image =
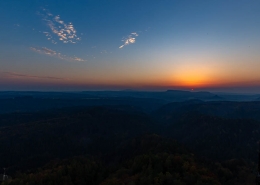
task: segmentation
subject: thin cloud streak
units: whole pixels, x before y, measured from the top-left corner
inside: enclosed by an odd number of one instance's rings
[[[66,43],[70,43],[74,44],[81,40],[81,38],[77,36],[77,32],[72,23],[65,23],[65,21],[61,20],[60,16],[59,15],[55,16],[47,10],[45,9],[43,9],[43,14],[39,13],[43,18],[43,22],[44,20],[46,22],[48,27],[50,28],[51,32],[45,32],[43,32],[47,38],[49,40],[54,44],[56,44],[57,43],[55,39],[52,35],[51,33],[55,34],[59,41],[60,41],[66,44]]]
[[[88,61],[81,58],[75,56],[73,57],[67,56],[57,52],[53,50],[49,49],[45,47],[38,48],[32,47],[30,47],[31,50],[38,53],[43,54],[54,57],[64,60],[71,61],[76,61],[83,62]]]
[[[61,78],[49,76],[38,76],[32,75],[22,74],[14,72],[6,72],[2,71],[1,73],[7,75],[9,77],[18,77],[29,78],[44,79],[59,80],[70,80],[67,78]]]
[[[125,46],[130,44],[134,44],[136,41],[136,37],[140,36],[135,32],[134,32],[132,33],[131,34],[126,37],[128,38],[123,38],[123,40],[121,40],[125,43],[122,45],[118,47],[121,49]]]

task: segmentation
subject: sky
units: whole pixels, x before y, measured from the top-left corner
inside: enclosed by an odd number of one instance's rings
[[[120,90],[129,89],[144,90],[189,89],[230,92],[260,93],[260,0],[254,0],[125,0],[43,0],[39,1],[25,0],[0,1],[0,91],[15,90],[59,91],[106,90]]]

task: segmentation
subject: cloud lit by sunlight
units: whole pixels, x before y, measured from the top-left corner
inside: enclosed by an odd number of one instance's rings
[[[39,14],[43,16],[43,20],[46,21],[47,25],[51,30],[51,32],[45,32],[43,32],[49,41],[50,39],[53,44],[56,44],[57,42],[51,33],[52,32],[54,34],[58,37],[58,40],[64,43],[72,43],[74,44],[78,42],[78,41],[82,39],[76,35],[77,32],[72,23],[65,23],[65,21],[61,20],[60,16],[59,15],[55,16],[45,9],[43,9],[44,14]]]
[[[136,37],[140,36],[135,32],[134,32],[129,35],[128,36],[128,37],[123,39],[122,41],[125,43],[119,47],[120,49],[127,45],[132,44],[134,44],[136,41]]]

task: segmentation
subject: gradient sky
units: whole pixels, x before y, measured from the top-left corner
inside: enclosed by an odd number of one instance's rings
[[[20,0],[0,1],[0,18],[1,22],[0,37],[0,90],[86,90],[123,89],[155,90],[176,89],[189,89],[219,91],[260,92],[260,0],[135,0],[44,0],[38,1]]]

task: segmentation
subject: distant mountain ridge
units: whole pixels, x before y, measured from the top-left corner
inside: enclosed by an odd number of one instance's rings
[[[219,101],[224,99],[219,96],[208,92],[194,92],[178,90],[169,90],[161,92],[151,91],[143,91],[125,90],[123,91],[94,91],[72,92],[33,92],[31,91],[19,92],[12,91],[8,92],[0,92],[0,98],[2,106],[0,108],[0,113],[21,112],[36,111],[61,108],[65,107],[84,106],[115,105],[129,105],[140,108],[145,111],[152,111],[156,109],[165,104],[172,102],[180,102],[194,99],[198,99],[204,101]]]
[[[122,105],[129,105],[143,110],[147,112],[153,111],[164,105],[174,102],[184,102],[192,100],[197,101],[211,102],[234,101],[259,101],[260,99],[257,95],[221,94],[213,93],[205,91],[195,91],[173,90],[170,89],[166,91],[139,91],[128,89],[121,91],[93,91],[71,92],[53,92],[13,91],[0,91],[0,98],[1,102],[0,113],[22,112],[33,111],[38,111],[50,109],[54,109],[67,107],[82,106],[96,106],[109,105],[113,106]]]
[[[217,101],[222,100],[224,99],[215,94],[209,92],[203,91],[194,92],[181,90],[169,90],[160,92],[154,91],[140,91],[128,90],[126,91],[84,91],[83,93],[90,95],[95,95],[101,97],[107,96],[108,97],[125,97],[130,96],[128,97],[143,98],[152,98],[161,99],[169,101],[183,101],[191,99],[200,99],[206,101],[211,101],[215,100]]]

